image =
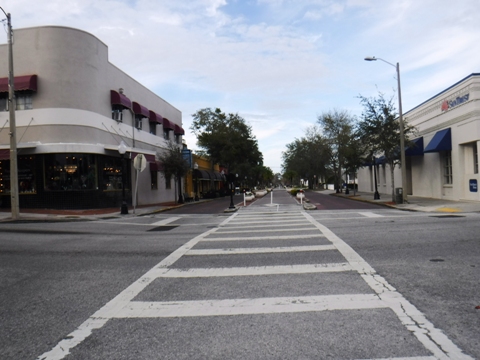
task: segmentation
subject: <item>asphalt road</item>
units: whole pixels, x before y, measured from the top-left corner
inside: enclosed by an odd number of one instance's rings
[[[169,212],[127,219],[119,217],[91,222],[0,224],[0,359],[367,359],[397,358],[440,359],[480,358],[480,298],[479,213],[450,217],[400,211],[337,198],[319,194],[317,200],[327,211],[305,211],[284,191],[274,191],[274,198],[265,197],[233,214],[210,210],[220,201],[182,207],[183,211],[201,209],[197,214]]]

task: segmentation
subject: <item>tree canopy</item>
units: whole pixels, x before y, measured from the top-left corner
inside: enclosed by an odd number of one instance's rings
[[[251,128],[239,114],[225,114],[217,107],[214,111],[210,108],[204,108],[193,114],[193,122],[191,128],[197,138],[197,145],[201,148],[200,155],[206,156],[211,160],[212,164],[217,163],[226,167],[230,173],[238,173],[251,179],[259,179],[263,165],[263,156],[258,147],[258,143],[252,132]]]

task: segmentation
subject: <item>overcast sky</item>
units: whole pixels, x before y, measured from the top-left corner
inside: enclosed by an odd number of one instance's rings
[[[305,0],[17,0],[0,0],[0,6],[11,14],[13,29],[46,25],[60,25],[82,29],[96,36],[109,47],[109,61],[143,84],[182,112],[188,147],[196,150],[196,140],[190,130],[193,113],[204,107],[220,108],[225,112],[239,113],[251,126],[264,156],[264,164],[276,172],[281,172],[281,154],[287,144],[304,135],[306,128],[315,124],[319,115],[332,109],[347,110],[353,116],[360,116],[362,111],[357,95],[375,96],[379,91],[389,96],[397,94],[396,72],[394,67],[380,61],[366,63],[365,56],[375,56],[394,64],[400,62],[403,108],[406,112],[472,73],[480,71],[480,7],[477,0]]]

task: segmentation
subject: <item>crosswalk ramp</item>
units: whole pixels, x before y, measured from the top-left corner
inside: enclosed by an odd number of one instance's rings
[[[236,359],[247,358],[276,359],[280,358],[403,359],[472,359],[466,355],[416,308],[370,266],[367,262],[339,237],[309,214],[297,211],[275,212],[241,211],[230,216],[219,226],[197,236],[182,246],[148,272],[96,313],[84,324],[41,359],[58,359],[97,329],[114,320],[130,321],[144,319],[154,329],[161,324],[186,329],[184,334],[193,334],[183,345],[190,350],[185,353],[177,353],[170,358],[225,358]],[[162,333],[165,338],[162,349],[174,352],[179,350],[169,347],[173,339]]]

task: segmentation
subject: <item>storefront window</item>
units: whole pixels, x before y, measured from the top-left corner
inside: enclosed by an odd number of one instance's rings
[[[86,154],[50,154],[44,156],[45,180],[45,191],[68,191],[91,190],[97,189],[96,163],[94,155]]]
[[[36,193],[35,177],[34,160],[33,156],[19,156],[17,164],[18,168],[18,184],[19,182],[18,190],[20,194],[32,194]],[[10,194],[10,160],[0,160],[0,194]]]
[[[102,174],[101,178],[102,182],[102,190],[107,191],[118,190],[122,190],[123,185],[122,180],[122,158],[108,158],[105,162],[102,170]]]
[[[447,151],[444,155],[444,184],[451,184],[453,183],[452,178],[452,162],[451,151]]]

